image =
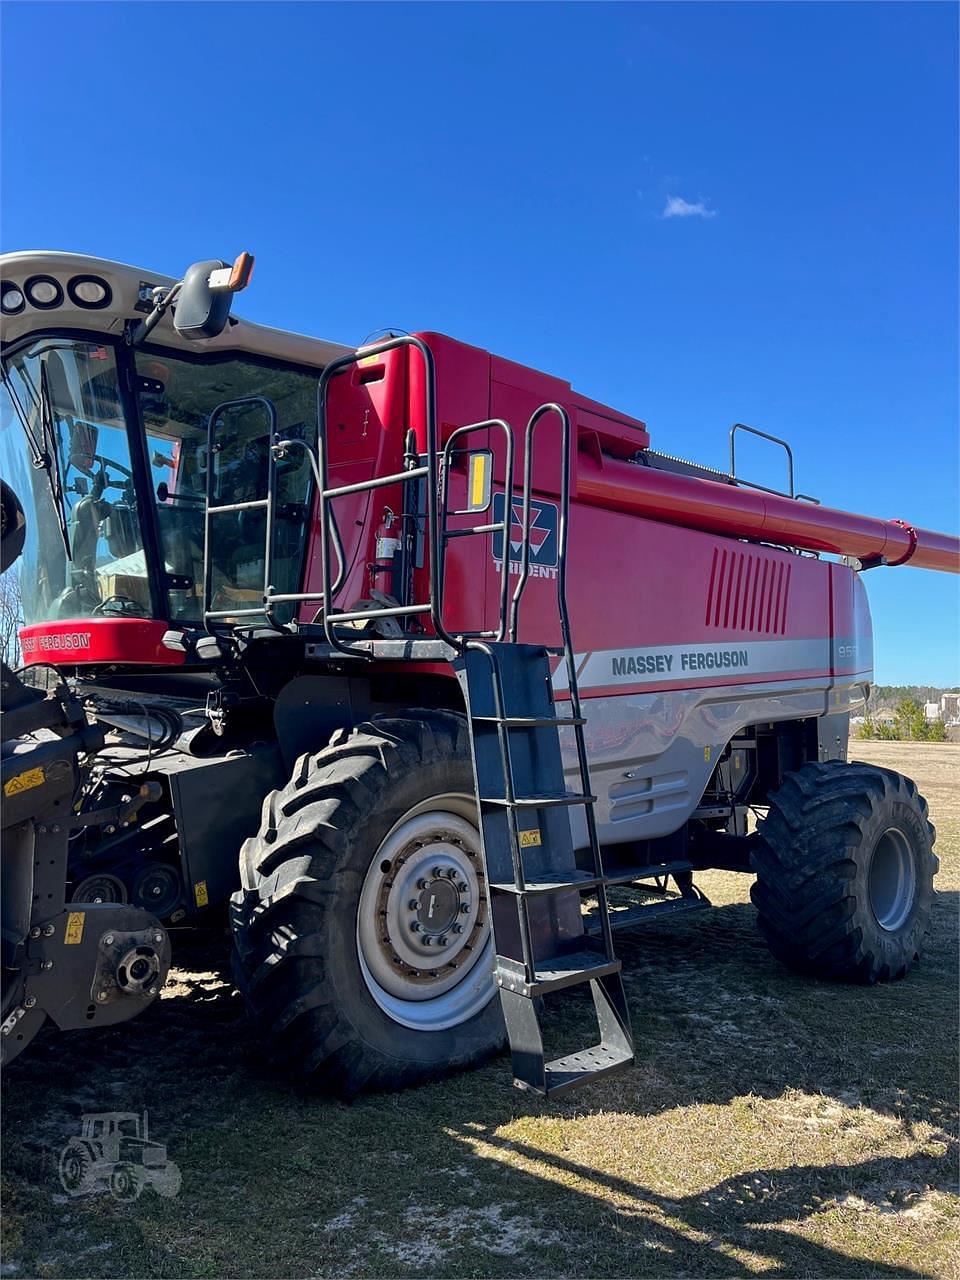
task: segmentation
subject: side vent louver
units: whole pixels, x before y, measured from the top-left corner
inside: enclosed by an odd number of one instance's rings
[[[769,634],[785,634],[786,622],[792,564],[786,559],[775,559],[760,552],[715,548],[713,555],[706,605],[705,622],[706,626]]]

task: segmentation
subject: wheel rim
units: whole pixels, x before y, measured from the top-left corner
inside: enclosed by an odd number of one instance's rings
[[[68,1191],[77,1189],[83,1180],[83,1163],[77,1154],[69,1153],[63,1157],[61,1172],[61,1179],[64,1186]]]
[[[910,845],[905,835],[899,829],[891,827],[883,833],[873,852],[870,865],[868,882],[871,906],[878,923],[884,930],[892,932],[900,928],[911,912],[916,894],[916,868]]]
[[[393,827],[378,848],[365,877],[360,896],[357,924],[358,957],[366,986],[379,1007],[397,1024],[419,1031],[443,1031],[467,1021],[483,1009],[495,993],[492,969],[492,945],[474,797],[456,793],[436,796],[413,808]]]

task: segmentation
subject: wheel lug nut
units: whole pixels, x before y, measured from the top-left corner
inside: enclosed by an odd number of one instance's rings
[[[422,878],[417,881],[417,888],[424,891],[428,886],[428,881]]]
[[[438,938],[437,942],[438,946],[444,947],[448,945],[448,939],[446,935],[443,935]]]
[[[419,922],[413,921],[410,925],[411,932],[416,933],[421,930],[421,926]]]
[[[428,946],[432,944],[434,938],[428,934],[423,937],[422,941],[424,946]]]
[[[445,873],[443,867],[437,866],[432,869],[432,874],[435,879],[438,879],[443,877]]]
[[[460,907],[460,914],[468,914],[470,909],[469,904],[462,904]]]
[[[458,882],[455,887],[460,894],[466,893],[468,888],[467,884],[464,882]]]
[[[411,899],[408,903],[408,909],[411,911],[417,911],[420,902],[416,899]]]
[[[457,934],[461,934],[464,930],[464,926],[456,922],[452,927],[452,932]]]

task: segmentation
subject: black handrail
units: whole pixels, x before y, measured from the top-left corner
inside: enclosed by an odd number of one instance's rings
[[[503,419],[490,419],[457,428],[446,441],[442,454],[439,540],[441,544],[441,564],[445,572],[446,544],[454,537],[501,533],[503,540],[503,555],[501,560],[498,623],[496,631],[459,632],[457,638],[460,645],[467,639],[490,639],[502,642],[505,636],[507,623],[507,604],[509,593],[509,558],[508,549],[513,497],[514,435],[511,426]],[[455,442],[465,435],[484,429],[499,428],[504,433],[505,447],[504,519],[453,531],[448,530],[447,523],[450,513],[447,505],[448,479],[453,456]],[[443,616],[443,583],[441,579],[438,613]]]
[[[216,424],[227,410],[245,406],[261,405],[266,409],[270,422],[269,439],[276,434],[277,420],[276,408],[272,401],[263,396],[247,396],[223,402],[214,409],[208,421],[207,434],[207,459],[206,500],[204,522],[204,549],[203,616],[205,624],[210,620],[266,615],[271,570],[273,531],[273,513],[275,486],[275,459],[273,449],[268,449],[268,472],[266,498],[214,506],[215,469],[214,465]],[[212,596],[211,517],[225,512],[264,509],[266,513],[266,540],[264,558],[264,581],[263,604],[255,608],[220,610],[215,611],[209,608]]]
[[[317,492],[323,487],[317,460],[310,446],[304,441],[297,438],[281,438],[276,435],[271,448],[271,456],[278,461],[291,449],[299,447],[306,455],[311,467]],[[280,603],[302,602],[319,597],[318,593],[274,593],[271,585],[267,584],[265,588],[265,606],[264,611],[271,624],[279,628],[280,624],[276,622],[273,612],[273,605]],[[331,589],[331,594],[336,595],[345,580],[347,569],[347,562],[338,524],[335,517],[331,511],[330,529],[329,535],[333,540],[338,562],[338,575]],[[268,530],[268,538],[272,538],[271,530]]]
[[[533,443],[537,426],[550,412],[559,416],[561,427],[561,468],[560,505],[558,517],[558,562],[557,597],[565,669],[574,727],[581,795],[590,796],[591,788],[585,738],[582,726],[583,718],[568,609],[566,582],[568,528],[570,499],[569,486],[571,456],[571,426],[568,413],[561,405],[551,401],[536,409],[526,425],[523,491],[523,516],[520,575],[512,600],[508,638],[511,643],[517,643],[520,607],[529,575],[530,535],[530,517],[532,498]],[[599,840],[593,803],[583,805],[592,860],[597,877],[603,876]],[[605,884],[601,883],[597,890],[602,935],[607,954],[612,954],[612,934],[607,907]]]
[[[730,428],[729,439],[730,463],[730,479],[738,484],[774,495],[796,498],[794,479],[794,462],[792,449],[788,442],[771,434],[743,423],[736,423]],[[735,451],[735,439],[737,431],[743,431],[778,445],[785,450],[788,462],[788,475],[789,489],[788,493],[740,478],[736,474]]]
[[[403,605],[384,610],[355,611],[333,615],[328,535],[331,501],[346,494],[366,491],[396,483],[407,483],[422,478],[427,479],[427,525],[432,534],[437,530],[437,448],[435,374],[433,354],[423,340],[413,335],[402,335],[352,352],[328,364],[322,372],[318,387],[318,431],[317,450],[320,479],[318,501],[321,535],[321,560],[323,624],[326,638],[331,647],[352,657],[360,651],[341,640],[335,633],[335,623],[387,616],[404,616],[429,612],[437,635],[451,643],[438,616],[437,601],[442,591],[442,566],[438,538],[429,537],[430,575],[430,601],[423,605]],[[402,347],[411,347],[420,352],[424,365],[424,382],[427,460],[425,465],[408,469],[398,474],[356,484],[331,488],[329,484],[326,431],[328,391],[332,380],[361,361]]]

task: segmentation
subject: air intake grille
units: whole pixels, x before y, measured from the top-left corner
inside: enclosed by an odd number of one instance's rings
[[[769,634],[785,634],[786,622],[792,566],[789,560],[769,557],[761,553],[719,548],[714,550],[706,605],[705,622],[706,626]]]

